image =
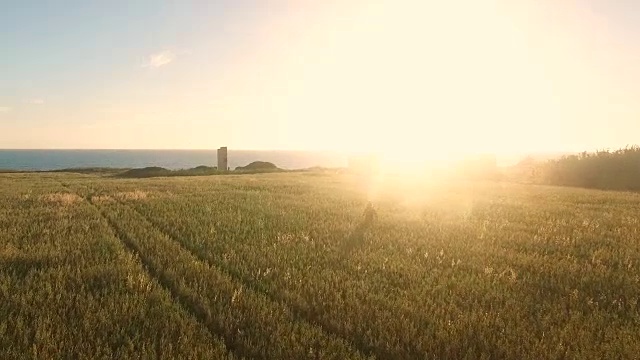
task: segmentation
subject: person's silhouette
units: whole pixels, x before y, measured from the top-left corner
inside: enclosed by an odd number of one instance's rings
[[[363,223],[369,225],[377,218],[377,213],[373,206],[371,202],[368,202],[363,215],[364,215],[364,219]]]

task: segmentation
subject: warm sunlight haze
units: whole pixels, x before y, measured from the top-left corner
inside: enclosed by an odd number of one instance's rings
[[[252,359],[259,360],[552,359],[640,359],[640,0],[1,0],[0,11],[0,359]]]
[[[640,93],[639,44],[640,25],[629,18],[629,12],[637,11],[632,2],[578,1],[352,1],[316,2],[243,2],[240,6],[222,2],[193,2],[187,5],[134,2],[126,15],[112,2],[73,8],[65,21],[54,15],[67,11],[52,5],[35,8],[18,5],[0,13],[0,37],[5,45],[0,65],[5,69],[0,90],[0,142],[3,148],[85,148],[210,149],[223,143],[233,148],[362,151],[385,152],[383,157],[398,162],[443,161],[470,153],[508,154],[547,151],[575,151],[622,147],[633,142],[632,134],[640,132],[638,97]],[[41,47],[46,33],[60,33]],[[145,27],[132,20],[142,16]],[[100,12],[100,21],[88,20]]]

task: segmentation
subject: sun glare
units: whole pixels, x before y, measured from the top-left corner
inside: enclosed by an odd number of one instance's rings
[[[412,166],[418,163],[448,163],[466,154],[505,154],[536,150],[542,146],[556,148],[564,142],[558,131],[558,120],[564,113],[557,103],[550,78],[556,76],[540,57],[561,58],[547,50],[530,51],[526,42],[541,40],[553,32],[526,17],[541,10],[533,2],[479,1],[385,1],[374,2],[344,1],[324,5],[323,12],[303,26],[290,14],[264,28],[268,29],[260,40],[260,66],[247,58],[233,71],[245,75],[225,90],[243,101],[234,104],[224,118],[245,119],[247,130],[260,129],[257,141],[265,141],[264,133],[277,128],[271,139],[279,148],[339,150],[349,152],[374,152],[382,155],[383,160],[394,164]],[[246,138],[248,132],[238,132],[238,141]]]
[[[534,137],[545,133],[545,127],[553,118],[553,110],[543,103],[523,113],[530,106],[522,100],[538,96],[544,85],[520,41],[510,17],[518,9],[489,2],[408,1],[401,7],[396,1],[384,1],[355,9],[347,21],[329,20],[311,31],[305,47],[296,50],[314,60],[303,63],[289,63],[281,67],[289,87],[274,96],[280,128],[294,134],[301,121],[322,124],[312,128],[314,139],[308,138],[306,145],[320,147],[332,138],[330,146],[349,151],[371,151],[381,154],[383,161],[404,167],[427,163],[441,164],[456,160],[464,154],[515,152],[527,145],[521,130]]]

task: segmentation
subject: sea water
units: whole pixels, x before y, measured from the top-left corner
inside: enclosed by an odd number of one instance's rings
[[[23,170],[51,170],[71,168],[101,167],[122,168],[138,168],[154,166],[170,169],[186,169],[202,165],[209,166],[217,166],[216,150],[0,150],[0,169]],[[347,165],[347,155],[334,152],[284,151],[265,151],[235,150],[229,149],[228,154],[228,166],[232,169],[238,166],[244,166],[254,161],[264,161],[273,163],[280,168],[287,169],[299,169],[313,167],[343,167]]]

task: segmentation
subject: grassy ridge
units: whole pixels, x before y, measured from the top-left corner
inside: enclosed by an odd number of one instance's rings
[[[129,276],[142,276],[164,300],[153,303],[141,288],[129,289],[135,311],[147,312],[160,306],[181,325],[167,334],[198,333],[184,339],[184,347],[173,347],[174,354],[196,357],[244,356],[254,358],[514,358],[633,358],[640,350],[636,337],[640,330],[640,292],[639,195],[564,188],[486,183],[453,183],[437,186],[389,183],[366,187],[355,177],[334,174],[284,173],[255,175],[142,180],[105,178],[66,174],[8,174],[0,176],[1,215],[0,238],[14,250],[2,252],[0,287],[29,299],[29,289],[75,277],[109,285],[101,294],[104,303],[80,302],[81,309],[107,309],[116,315],[125,304],[120,295]],[[55,320],[56,326],[85,349],[105,348],[105,354],[131,354],[146,351],[148,342],[165,349],[148,329],[169,332],[162,320],[136,318],[130,326],[117,323],[134,315],[84,320],[105,322],[102,329],[117,326],[125,340],[95,333],[75,334],[76,318],[73,313]],[[8,317],[0,317],[0,331],[14,354],[31,352],[30,338],[21,339]],[[87,291],[80,287],[67,290],[66,296],[42,312],[66,313],[70,299]],[[44,228],[56,233],[55,248],[38,251]],[[371,199],[377,212],[374,220],[366,220],[362,212]],[[110,271],[92,273],[95,254],[110,254],[97,262]],[[17,300],[0,306],[6,315],[20,312]],[[57,278],[39,278],[21,282],[46,270]],[[47,354],[69,354],[64,346],[49,349]],[[28,317],[23,317],[22,331],[29,330]],[[65,261],[69,267],[55,267],[56,261]],[[31,317],[41,308],[33,304]],[[365,189],[375,189],[373,199]],[[34,216],[38,225],[29,225]],[[43,338],[55,336],[45,332]]]
[[[318,171],[322,171],[322,169],[312,169],[286,170],[278,168],[274,164],[257,161],[244,167],[238,167],[234,170],[228,171],[220,171],[215,167],[201,165],[193,168],[172,170],[161,167],[127,168],[95,167],[90,167],[68,168],[53,170],[24,170],[0,169],[0,174],[34,174],[38,173],[42,174],[63,173],[118,177],[119,178],[129,178],[133,179],[137,178],[174,177],[222,175],[239,174],[255,174],[285,172],[297,172],[313,170]]]

